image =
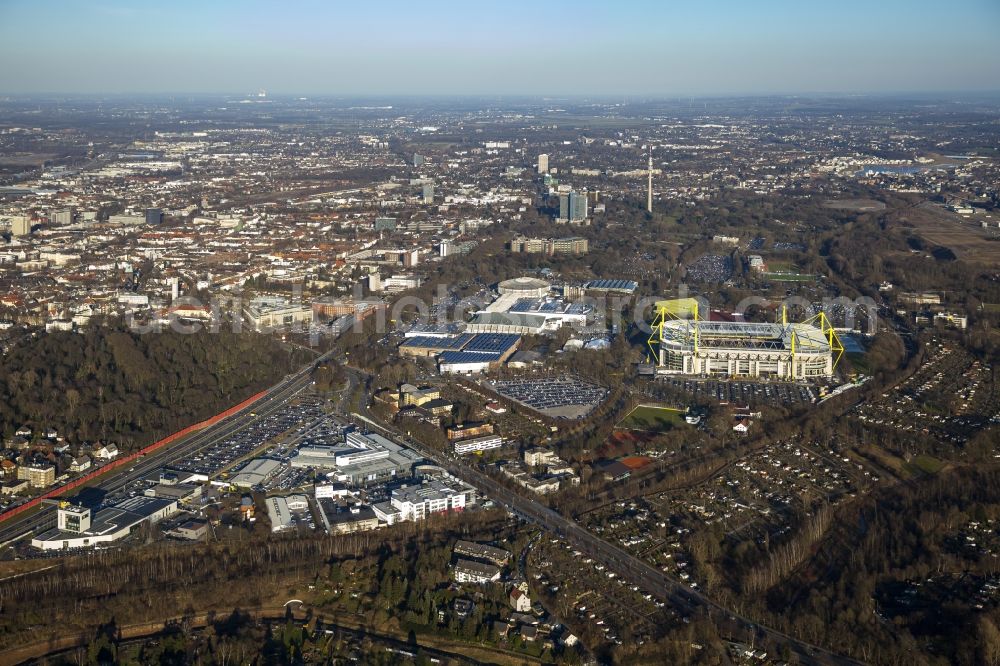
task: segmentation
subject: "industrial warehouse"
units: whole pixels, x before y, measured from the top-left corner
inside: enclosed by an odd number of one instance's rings
[[[781,323],[753,322],[707,321],[698,318],[698,304],[694,298],[658,302],[650,345],[658,360],[657,373],[703,376],[745,377],[784,380],[818,379],[832,376],[843,350],[843,346],[823,312],[802,323],[789,323],[783,311]]]

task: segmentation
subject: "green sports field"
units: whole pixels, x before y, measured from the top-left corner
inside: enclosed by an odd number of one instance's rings
[[[625,429],[656,433],[664,432],[676,427],[687,425],[684,419],[684,412],[677,409],[652,405],[640,405],[635,408],[616,426]]]

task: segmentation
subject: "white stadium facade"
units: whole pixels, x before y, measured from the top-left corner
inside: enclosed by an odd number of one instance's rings
[[[709,377],[755,378],[791,381],[831,377],[844,348],[823,313],[804,323],[775,323],[707,321],[697,319],[697,307],[693,308],[693,318],[678,318],[673,316],[680,311],[691,315],[691,310],[675,306],[679,301],[660,302],[650,344],[657,343],[657,373]]]

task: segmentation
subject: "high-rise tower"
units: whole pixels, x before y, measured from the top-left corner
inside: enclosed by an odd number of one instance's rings
[[[647,212],[652,213],[652,187],[653,165],[651,154],[651,147],[650,149],[648,163],[648,180],[647,203]]]

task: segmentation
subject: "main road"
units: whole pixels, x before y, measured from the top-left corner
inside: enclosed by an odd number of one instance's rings
[[[330,358],[328,353],[319,357],[307,366],[288,376],[268,390],[264,396],[242,410],[207,428],[140,458],[129,468],[118,468],[99,478],[86,488],[95,488],[110,492],[142,479],[159,469],[189,457],[215,444],[252,425],[256,419],[273,414],[281,410],[304,388],[311,383],[311,371],[315,364]],[[55,522],[54,510],[43,507],[15,516],[0,522],[0,546],[52,527]]]

